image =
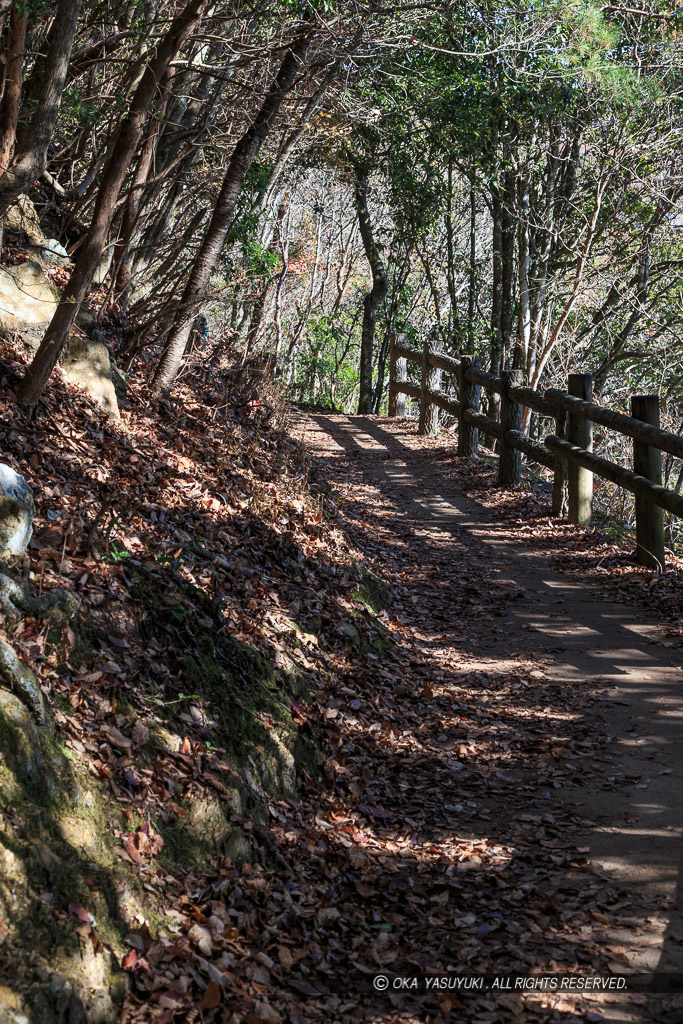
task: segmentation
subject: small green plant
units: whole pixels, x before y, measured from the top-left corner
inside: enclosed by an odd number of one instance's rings
[[[103,555],[103,560],[110,562],[113,564],[119,564],[125,560],[131,558],[131,554],[116,541],[111,542],[109,551]]]
[[[155,695],[152,696],[152,702],[158,706],[164,707],[168,707],[191,700],[202,700],[201,695],[197,694],[185,694],[179,691],[177,698],[173,700],[165,700]],[[153,687],[155,685],[151,683],[149,685]]]
[[[620,542],[634,533],[633,528],[626,524],[611,520],[605,520],[600,522],[599,527],[601,532],[611,539],[616,542]]]

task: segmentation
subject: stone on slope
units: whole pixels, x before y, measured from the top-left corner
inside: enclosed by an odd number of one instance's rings
[[[30,244],[35,256],[35,257],[41,264],[51,266],[64,266],[70,264],[70,258],[65,249],[57,239],[45,239],[44,241]]]
[[[120,418],[117,396],[112,379],[112,369],[109,351],[103,343],[89,338],[81,338],[72,335],[65,348],[60,364],[65,378],[71,383],[83,387],[97,403],[112,417]]]
[[[14,650],[8,643],[0,638],[0,682],[31,711],[37,722],[43,726],[52,724],[52,719],[48,705],[34,674],[28,667],[21,662]],[[0,704],[6,712],[9,699],[4,690],[0,688]]]
[[[19,265],[0,267],[0,328],[16,330],[25,325],[46,324],[51,320],[60,299],[59,289],[46,278],[43,268],[38,262],[31,260]]]
[[[32,525],[35,511],[32,491],[24,477],[7,464],[0,463],[0,562],[13,561],[23,556],[32,534]]]
[[[83,388],[108,414],[115,418],[120,418],[120,413],[109,350],[106,345],[97,340],[72,334],[67,341],[59,363],[63,376],[68,382]],[[22,344],[33,354],[37,351],[45,331],[35,326],[26,326],[20,331]]]
[[[6,231],[15,232],[25,232],[30,242],[35,245],[39,245],[45,237],[40,226],[39,218],[34,205],[26,195],[20,195],[17,200],[8,210],[4,219],[4,226]]]

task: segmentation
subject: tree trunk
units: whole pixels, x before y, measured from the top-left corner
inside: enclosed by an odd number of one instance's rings
[[[340,62],[336,61],[329,69],[319,86],[307,102],[302,114],[300,123],[287,137],[280,146],[267,180],[260,197],[253,206],[251,211],[252,215],[260,216],[264,211],[278,181],[290,157],[306,132],[311,118],[321,105],[331,85],[339,73]]]
[[[5,73],[4,88],[0,110],[0,174],[4,174],[10,162],[14,151],[21,98],[22,76],[22,59],[24,55],[25,40],[28,15],[26,8],[14,7],[11,12],[9,34],[5,58]]]
[[[458,292],[456,286],[456,260],[454,242],[454,232],[452,215],[453,211],[453,165],[450,159],[447,168],[447,204],[444,216],[444,224],[446,239],[446,249],[447,255],[446,278],[451,307],[450,314],[449,334],[452,339],[460,333],[460,328],[458,314]]]
[[[492,295],[491,318],[491,352],[490,371],[496,375],[500,372],[502,355],[501,310],[502,288],[501,289],[502,271],[501,251],[502,246],[501,202],[498,190],[492,190],[493,243],[492,248]]]
[[[526,380],[528,378],[531,332],[530,303],[530,280],[529,211],[529,192],[528,183],[520,178],[519,187],[520,191],[519,204],[520,214],[519,223],[518,262],[519,280],[518,333],[517,342],[519,354],[517,358],[518,367],[524,370]]]
[[[112,275],[115,279],[115,287],[124,305],[131,284],[132,270],[132,256],[130,245],[137,222],[144,186],[151,170],[159,138],[160,128],[164,118],[169,96],[170,76],[167,72],[162,87],[162,98],[157,116],[150,122],[126,200],[118,240],[115,247],[112,262],[114,269]]]
[[[280,204],[277,215],[278,221],[277,233],[282,262],[281,269],[277,279],[274,310],[275,349],[276,365],[282,345],[282,311],[283,293],[289,266],[289,217],[287,217],[287,224],[285,228],[285,218],[289,201],[288,193]]]
[[[514,246],[515,236],[513,214],[514,192],[514,177],[513,172],[508,171],[505,175],[501,209],[501,328],[503,355],[503,359],[511,354],[513,318]]]
[[[134,96],[129,110],[118,131],[112,154],[103,174],[89,231],[81,248],[74,270],[40,346],[18,390],[19,401],[30,406],[35,404],[56,364],[99,263],[114,213],[117,199],[142,134],[147,114],[158,93],[159,84],[176,54],[199,22],[208,0],[191,0],[173,22],[158,46],[156,54],[145,70]]]
[[[378,312],[387,295],[388,280],[374,236],[367,203],[367,172],[356,169],[354,197],[358,218],[359,228],[367,260],[370,265],[372,276],[372,287],[364,299],[360,357],[359,378],[360,387],[358,409],[358,414],[371,414],[373,397],[372,379],[375,327]]]
[[[475,311],[476,269],[476,196],[473,184],[470,184],[470,243],[469,266],[468,301],[468,317],[467,330],[468,354],[475,355],[475,348],[474,315]]]
[[[34,84],[28,97],[31,109],[35,111],[26,129],[20,133],[13,156],[9,164],[0,176],[0,219],[4,218],[8,209],[16,199],[46,168],[48,151],[60,107],[71,52],[83,0],[60,0],[53,22],[45,42],[44,54],[38,57],[32,77]]]
[[[267,92],[262,105],[251,126],[238,141],[233,151],[207,231],[193,264],[182,298],[181,305],[167,339],[163,355],[153,380],[153,394],[157,396],[169,391],[178,371],[194,317],[207,292],[212,274],[224,245],[245,178],[272,126],[286,96],[293,84],[311,41],[310,27],[306,26],[299,34],[285,55],[278,73]]]
[[[500,194],[497,188],[491,188],[492,232],[492,289],[491,312],[490,357],[490,372],[497,376],[500,372],[502,365],[503,347],[501,325],[502,291],[502,215]],[[491,390],[488,397],[487,414],[490,419],[498,421],[500,402],[499,396]]]

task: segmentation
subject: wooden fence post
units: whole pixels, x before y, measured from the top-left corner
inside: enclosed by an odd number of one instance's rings
[[[554,515],[558,517],[568,516],[568,466],[567,461],[556,455],[553,482],[552,509]],[[567,440],[567,414],[565,410],[558,410],[555,419],[555,435],[563,440]]]
[[[388,417],[405,417],[405,395],[396,390],[396,386],[405,383],[407,379],[407,360],[402,357],[397,357],[395,349],[397,343],[405,345],[408,336],[404,333],[397,335],[392,332],[390,343],[390,378],[388,412]]]
[[[505,431],[510,430],[522,431],[523,405],[510,397],[509,392],[510,387],[522,386],[523,380],[522,370],[503,370],[500,374],[502,384],[501,405],[501,422],[503,433],[500,439],[498,480],[498,486],[505,488],[517,486],[521,480],[522,458],[521,452],[511,447],[505,440]]]
[[[428,338],[424,338],[423,346],[420,410],[418,433],[422,435],[433,435],[437,433],[439,417],[439,407],[429,401],[428,392],[437,390],[439,386],[441,371],[437,368],[430,366],[428,360],[430,353],[439,351],[439,346]]]
[[[568,466],[568,497],[569,519],[572,524],[589,525],[592,515],[593,473],[571,460]],[[589,420],[569,413],[567,435],[569,442],[588,451],[592,451],[593,441],[593,423]],[[574,373],[568,376],[568,394],[588,402],[592,402],[592,374]]]
[[[663,510],[643,497],[635,496],[637,560],[639,564],[662,571],[665,565]],[[661,486],[662,482],[662,467],[661,452],[657,449],[634,439],[633,444],[633,471]],[[631,397],[631,416],[659,428],[660,424],[659,399],[658,395],[637,395]]]
[[[478,429],[466,421],[464,417],[466,410],[471,409],[475,412],[479,412],[480,396],[480,388],[465,378],[467,370],[474,366],[476,361],[473,357],[466,355],[461,357],[458,377],[460,410],[458,418],[458,456],[469,457],[477,455],[479,439]]]

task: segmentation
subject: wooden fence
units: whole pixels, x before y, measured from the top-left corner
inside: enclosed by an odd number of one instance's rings
[[[419,432],[425,434],[436,433],[439,408],[458,419],[458,455],[476,455],[480,432],[499,441],[498,485],[509,489],[521,481],[522,455],[553,471],[553,512],[557,515],[567,514],[572,523],[589,524],[592,516],[593,475],[597,475],[635,494],[637,559],[641,565],[663,570],[665,563],[663,509],[683,518],[683,496],[662,486],[662,451],[683,460],[683,437],[659,428],[659,400],[657,395],[636,395],[631,398],[631,417],[592,403],[592,375],[580,373],[569,374],[567,392],[551,388],[542,393],[523,386],[521,370],[501,371],[500,377],[482,370],[477,360],[469,356],[455,358],[438,351],[427,341],[421,350],[408,348],[404,334],[392,338],[390,364],[389,417],[405,416],[405,395],[419,402]],[[594,422],[633,439],[633,471],[623,467],[592,452]],[[541,442],[528,437],[522,429],[525,408],[555,420],[555,432]],[[495,420],[481,411],[481,390],[499,396],[499,414]],[[451,376],[457,387],[457,399],[450,398],[438,388],[442,370]],[[421,365],[421,384],[407,382],[407,362],[412,361]]]

